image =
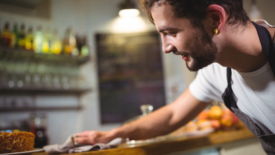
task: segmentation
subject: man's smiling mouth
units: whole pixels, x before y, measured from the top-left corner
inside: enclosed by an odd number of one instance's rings
[[[189,54],[184,54],[186,55],[181,55],[183,60],[187,61],[189,57]]]

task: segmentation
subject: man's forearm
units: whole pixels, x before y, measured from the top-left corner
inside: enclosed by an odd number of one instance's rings
[[[190,92],[188,88],[174,103],[168,105],[163,107],[156,111],[155,111],[147,116],[139,119],[135,121],[117,128],[110,131],[110,134],[115,137],[129,138],[137,140],[140,139],[146,139],[166,134],[170,133],[194,118],[199,112],[205,108],[208,104],[197,100]]]
[[[146,139],[165,134],[169,132],[169,127],[168,129],[167,125],[169,121],[172,116],[172,112],[169,107],[169,105],[168,105],[146,116],[135,121],[113,130],[112,132],[114,132],[117,137],[128,138],[137,140],[140,139]]]

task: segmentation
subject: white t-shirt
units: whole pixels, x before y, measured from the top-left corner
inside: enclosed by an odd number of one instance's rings
[[[240,110],[249,116],[256,119],[261,122],[275,134],[275,79],[270,66],[267,62],[263,67],[253,72],[245,73],[236,71],[232,69],[232,80],[233,82],[232,87],[233,91],[237,98],[237,104]],[[214,100],[221,102],[223,102],[222,95],[227,86],[226,72],[226,68],[216,63],[213,63],[205,68],[200,70],[196,78],[190,85],[190,91],[198,100],[206,102],[210,102]]]

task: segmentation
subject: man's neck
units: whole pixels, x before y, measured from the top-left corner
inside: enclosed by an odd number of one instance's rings
[[[222,43],[223,44],[220,48],[220,51],[217,57],[217,62],[221,64],[223,66],[229,67],[241,72],[251,72],[256,70],[262,67],[267,61],[267,59],[262,50],[262,47],[255,26],[250,22],[244,27],[240,26],[236,27],[227,27],[225,30],[226,35],[225,33]],[[272,37],[274,37],[274,33],[271,32]],[[274,29],[270,31],[274,31]]]

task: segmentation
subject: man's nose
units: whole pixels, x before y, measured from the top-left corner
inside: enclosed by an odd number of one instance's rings
[[[171,44],[166,46],[164,44],[163,49],[164,54],[165,53],[169,53],[177,50],[176,49],[173,45],[172,45]]]

